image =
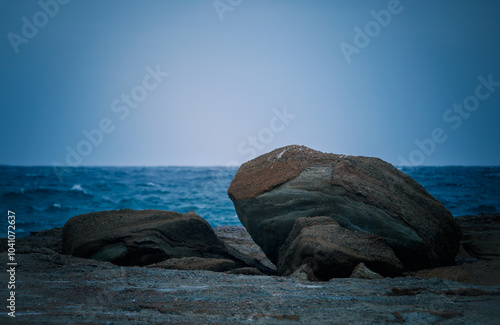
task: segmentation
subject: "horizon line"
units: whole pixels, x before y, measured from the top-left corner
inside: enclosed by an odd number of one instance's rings
[[[70,166],[56,166],[59,168],[90,168],[111,167],[115,167],[146,168],[169,167],[179,167],[202,168],[210,168],[217,167],[230,168],[241,167],[244,163],[240,165],[175,165],[92,165]],[[405,167],[410,168],[417,167],[500,167],[500,165],[470,165],[466,164],[462,165],[420,165],[416,166],[408,165],[397,165],[391,164],[392,166],[397,167]],[[0,162],[0,167],[47,167],[52,168],[57,167],[52,165],[29,165],[19,164],[15,165],[9,164],[1,164]]]

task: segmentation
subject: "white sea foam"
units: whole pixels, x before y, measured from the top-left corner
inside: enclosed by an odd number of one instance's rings
[[[75,191],[82,192],[85,194],[89,194],[88,193],[85,189],[84,190],[80,184],[74,184],[72,188],[71,187],[71,191]]]

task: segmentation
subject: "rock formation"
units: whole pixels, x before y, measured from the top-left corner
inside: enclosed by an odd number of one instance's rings
[[[323,153],[303,146],[291,145],[262,155],[242,165],[239,169],[228,190],[228,194],[233,202],[239,218],[254,240],[258,244],[273,263],[277,264],[279,259],[278,252],[287,239],[298,218],[324,216],[336,221],[345,230],[377,235],[390,247],[405,269],[412,270],[435,266],[452,264],[458,250],[461,231],[450,212],[418,183],[395,167],[377,158],[350,156]]]
[[[154,210],[145,210],[139,211],[127,209],[122,210],[97,212],[79,215],[70,219],[63,228],[62,241],[63,253],[79,257],[108,261],[118,265],[136,265],[143,266],[174,258],[179,259],[187,257],[192,257],[237,260],[239,268],[246,265],[228,253],[224,244],[215,234],[208,222],[193,212],[184,214],[170,211]],[[176,260],[178,265],[183,261],[193,265],[193,260]]]
[[[282,245],[278,255],[278,273],[282,275],[290,275],[303,264],[310,264],[316,277],[322,280],[328,280],[334,277],[349,277],[358,263],[363,263],[374,271],[384,275],[394,275],[402,271],[403,267],[391,248],[386,244],[382,238],[376,235],[364,233],[354,230],[350,230],[340,227],[338,223],[329,217],[315,217],[311,218],[298,218],[286,242]]]

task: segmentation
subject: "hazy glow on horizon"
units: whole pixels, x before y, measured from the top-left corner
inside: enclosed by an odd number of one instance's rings
[[[476,108],[444,114],[456,103],[472,105],[480,76],[500,83],[500,21],[498,15],[500,4],[496,1],[398,1],[305,1],[221,0],[233,9],[224,12],[221,20],[211,0],[201,1],[71,1],[59,7],[34,36],[19,44],[17,54],[8,35],[13,32],[23,38],[23,16],[33,23],[34,15],[43,10],[39,3],[54,5],[56,0],[28,2],[0,2],[0,78],[1,164],[36,165],[67,164],[68,147],[78,153],[78,144],[88,140],[82,132],[98,128],[102,120],[113,123],[90,148],[81,145],[81,160],[75,165],[180,165],[201,166],[243,163],[252,157],[289,144],[302,144],[321,151],[352,155],[375,156],[397,165],[401,163],[400,157],[427,165],[500,165],[500,108],[500,86],[489,92],[484,86]],[[391,8],[398,11],[357,54],[351,54],[349,64],[341,49],[341,42],[354,45],[355,26],[363,30],[375,19],[371,13]],[[122,94],[129,94],[134,90],[145,97],[127,114],[115,107],[123,104]],[[148,79],[151,89],[142,94],[138,89],[152,69],[162,72]],[[434,135],[433,148],[426,140]],[[432,133],[441,128],[445,134]],[[112,108],[114,100],[121,102]]]

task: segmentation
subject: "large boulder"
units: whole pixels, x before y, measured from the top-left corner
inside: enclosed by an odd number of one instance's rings
[[[239,264],[236,266],[246,266],[228,253],[224,244],[215,234],[208,222],[193,212],[189,212],[185,214],[170,211],[154,210],[144,210],[140,211],[127,209],[97,212],[79,215],[72,218],[65,224],[62,235],[63,241],[62,245],[63,253],[79,257],[108,261],[118,265],[137,265],[142,266],[160,262],[172,258],[196,257],[237,260]]]
[[[323,153],[303,146],[292,145],[280,148],[251,160],[240,167],[229,188],[228,193],[233,202],[239,218],[254,240],[258,244],[273,263],[277,263],[279,249],[285,242],[298,217],[328,216],[345,229],[379,235],[391,248],[406,269],[417,269],[434,266],[452,264],[458,249],[461,231],[450,212],[418,183],[395,167],[377,158],[350,156]]]
[[[391,248],[377,235],[365,233],[340,227],[338,223],[329,217],[316,217],[312,218],[298,218],[285,243],[281,246],[278,256],[278,273],[285,276],[293,273],[305,264],[310,264],[315,277],[321,280],[328,280],[335,277],[349,277],[358,264],[363,263],[372,270],[384,275],[395,275],[402,271],[403,267]]]

